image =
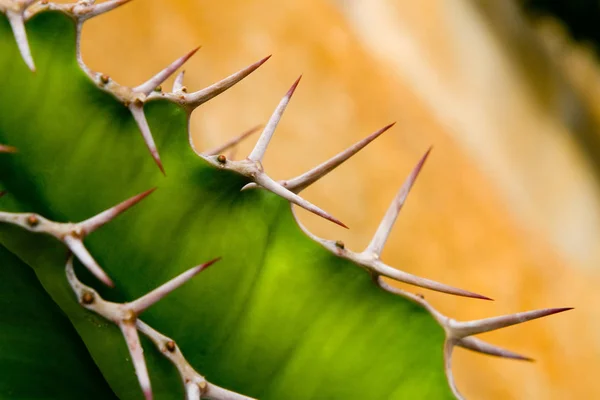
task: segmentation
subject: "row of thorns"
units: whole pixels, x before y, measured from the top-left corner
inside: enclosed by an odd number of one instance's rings
[[[462,398],[452,378],[451,361],[454,347],[458,346],[485,354],[508,358],[531,361],[531,359],[485,342],[472,336],[568,310],[572,308],[549,308],[472,321],[460,322],[443,315],[427,302],[424,297],[390,285],[383,278],[449,294],[488,300],[488,297],[423,278],[391,267],[383,263],[380,258],[384,245],[416,179],[430,152],[430,148],[418,162],[400,189],[381,222],[372,240],[363,252],[352,252],[340,241],[332,241],[318,238],[297,222],[308,236],[335,255],[347,259],[365,269],[377,285],[384,290],[406,298],[425,307],[444,329],[446,336],[444,346],[445,368],[451,390],[458,399]],[[269,56],[204,89],[189,94],[183,83],[183,70],[176,78],[171,92],[163,92],[161,85],[187,61],[198,49],[193,50],[175,61],[144,83],[133,88],[121,86],[106,75],[91,71],[83,62],[80,52],[81,25],[91,18],[121,6],[131,0],[110,0],[97,5],[93,0],[84,0],[69,4],[57,4],[45,1],[27,0],[0,1],[0,9],[8,18],[24,61],[33,72],[35,67],[26,36],[25,22],[38,13],[47,10],[58,10],[73,18],[77,27],[77,56],[80,67],[100,89],[113,95],[129,109],[140,130],[144,141],[159,169],[165,173],[160,157],[144,113],[144,104],[151,100],[162,98],[178,104],[186,109],[189,117],[195,108],[223,92],[250,74],[268,60]],[[122,304],[103,300],[94,289],[82,283],[75,274],[72,255],[66,265],[67,279],[82,306],[116,324],[124,336],[140,386],[146,399],[152,399],[152,391],[138,331],[147,336],[156,346],[178,369],[189,400],[204,398],[217,399],[246,400],[251,398],[230,391],[210,383],[189,364],[174,341],[154,329],[139,319],[139,315],[149,307],[217,261],[213,260],[190,269],[134,301]],[[257,129],[251,130],[215,149],[197,154],[215,167],[230,170],[247,177],[252,181],[241,189],[263,188],[305,209],[341,226],[346,227],[342,222],[300,196],[301,191],[327,174],[366,146],[394,125],[387,125],[318,166],[295,178],[277,182],[265,173],[262,163],[267,147],[299,82],[299,77],[280,102],[262,132],[255,146],[246,159],[235,162],[221,153],[233,148]],[[95,277],[108,286],[114,286],[113,282],[93,258],[83,243],[84,238],[148,196],[154,188],[135,196],[84,221],[77,223],[62,223],[51,221],[37,214],[0,212],[0,222],[16,225],[32,232],[48,234],[61,241]],[[17,149],[7,145],[0,145],[0,153],[16,153]]]

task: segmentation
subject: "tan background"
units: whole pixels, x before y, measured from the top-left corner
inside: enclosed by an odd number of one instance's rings
[[[186,87],[197,90],[271,53],[272,59],[244,82],[198,109],[191,122],[197,147],[210,148],[267,119],[277,102],[300,73],[305,75],[265,158],[266,169],[276,178],[291,178],[393,120],[398,125],[337,171],[305,192],[306,197],[351,226],[349,232],[302,212],[302,219],[318,236],[343,240],[355,251],[365,247],[401,182],[430,144],[435,148],[402,214],[383,256],[385,261],[404,270],[494,297],[494,303],[423,293],[445,313],[464,320],[551,306],[575,306],[576,311],[487,335],[484,339],[538,359],[533,365],[457,351],[454,368],[459,387],[469,399],[555,399],[600,398],[600,386],[596,382],[600,364],[599,274],[600,198],[593,150],[580,143],[597,132],[596,88],[600,88],[595,61],[586,50],[572,46],[557,27],[549,22],[534,30],[511,3],[470,0],[338,0],[253,1],[139,0],[85,24],[83,54],[88,66],[130,86],[138,84],[196,45],[204,46],[186,67]],[[246,155],[252,143],[245,143],[237,153]]]

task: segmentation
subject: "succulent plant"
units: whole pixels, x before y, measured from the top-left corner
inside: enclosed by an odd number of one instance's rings
[[[2,91],[0,98],[0,173],[3,191],[0,231],[0,302],[3,306],[0,328],[0,397],[5,398],[118,398],[305,399],[333,399],[353,397],[380,399],[461,397],[451,375],[452,350],[457,346],[485,354],[522,360],[529,359],[478,339],[476,335],[567,310],[561,307],[464,322],[445,316],[421,296],[393,286],[393,280],[453,295],[484,299],[489,298],[407,273],[385,264],[379,257],[400,211],[430,151],[419,160],[396,196],[365,251],[353,252],[343,242],[321,239],[310,232],[295,219],[293,207],[301,207],[344,227],[342,222],[300,196],[301,191],[347,160],[392,126],[388,125],[301,176],[279,182],[272,179],[260,164],[271,138],[299,82],[298,78],[278,105],[247,158],[235,161],[225,153],[252,132],[213,150],[195,149],[189,138],[189,117],[197,107],[228,89],[263,65],[267,57],[200,91],[187,91],[180,72],[170,92],[159,86],[194,54],[194,49],[136,88],[121,86],[107,75],[89,70],[80,54],[81,25],[87,20],[117,8],[128,0],[112,0],[97,4],[91,0],[66,5],[28,0],[0,0],[0,63]]]

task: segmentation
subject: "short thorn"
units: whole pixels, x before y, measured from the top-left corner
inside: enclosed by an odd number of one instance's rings
[[[183,81],[185,73],[185,70],[182,70],[176,77],[174,81],[172,92],[176,92],[180,91],[183,87]]]
[[[479,339],[474,337],[467,337],[456,341],[456,345],[472,351],[480,353],[499,357],[531,362],[535,361],[533,359],[490,344]]]
[[[430,147],[425,154],[421,158],[417,164],[413,169],[402,186],[388,209],[377,230],[371,242],[365,251],[375,255],[379,257],[388,238],[395,222],[417,177],[430,153],[431,149]]]
[[[139,128],[142,135],[143,139],[155,162],[159,168],[161,172],[165,175],[165,171],[163,166],[154,140],[148,124],[143,110],[143,106],[138,106],[134,103],[129,105],[129,108]]]
[[[6,14],[10,24],[19,50],[21,54],[22,58],[31,71],[35,72],[35,67],[27,37],[25,28],[24,23],[23,13],[16,12],[8,10]]]
[[[143,393],[146,400],[152,400],[153,396],[150,381],[146,364],[143,353],[143,349],[136,328],[135,323],[127,322],[123,322],[119,324],[119,326],[126,341],[138,380]]]
[[[261,126],[259,125],[246,131],[227,142],[222,145],[212,149],[204,153],[205,155],[209,156],[216,155],[222,153],[231,148],[235,146],[248,137],[259,130]]]
[[[247,158],[253,161],[262,161],[267,148],[277,126],[280,121],[285,110],[302,76],[302,74],[294,83],[279,103],[260,136],[254,148]]]
[[[70,235],[66,235],[63,240],[65,244],[69,249],[91,273],[98,279],[109,287],[115,287],[113,282],[97,263],[83,244],[81,240]]]
[[[17,148],[13,147],[14,146],[0,145],[0,153],[15,153],[17,152]]]

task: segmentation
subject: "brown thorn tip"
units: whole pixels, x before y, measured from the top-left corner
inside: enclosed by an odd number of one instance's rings
[[[291,97],[295,91],[302,77],[302,75],[300,75],[290,88],[286,94],[287,97]]]
[[[217,257],[205,263],[200,266],[200,270],[202,271],[214,264],[222,259],[222,257]]]

